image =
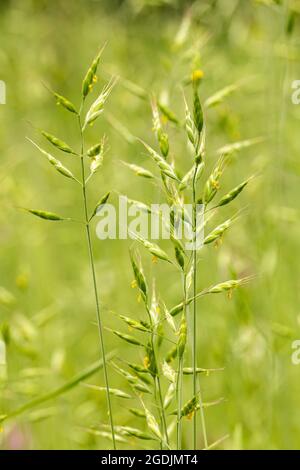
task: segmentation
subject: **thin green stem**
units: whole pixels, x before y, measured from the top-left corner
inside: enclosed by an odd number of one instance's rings
[[[182,400],[182,393],[183,379],[182,381],[183,373],[183,355],[179,356],[179,348],[178,351],[178,366],[176,386],[177,406],[177,450],[181,450],[182,436],[182,422],[181,418]],[[187,296],[186,281],[186,275],[183,271],[182,276],[183,298],[183,317],[187,318],[186,317]]]
[[[166,420],[165,412],[163,402],[162,395],[161,384],[160,379],[158,374],[156,378],[159,398],[163,425],[166,442],[169,447],[169,440],[167,427]]]
[[[95,297],[96,311],[99,335],[101,352],[103,363],[103,367],[106,391],[108,409],[113,446],[114,450],[116,450],[116,444],[114,428],[112,409],[108,378],[107,365],[105,355],[105,349],[103,331],[98,293],[97,283],[93,251],[90,230],[87,202],[84,159],[84,140],[81,122],[81,118],[79,113],[78,120],[80,129],[81,143],[81,152],[80,156],[81,164],[82,188],[85,221],[87,240],[93,284],[94,293]]]
[[[159,406],[161,418],[162,425],[167,445],[169,446],[168,430],[167,429],[166,419],[165,412],[163,404],[162,394],[161,387],[160,378],[157,370],[157,375],[153,378],[154,382],[155,396],[157,395],[156,391],[158,392],[159,402]],[[153,330],[154,326],[149,308],[147,304],[145,304],[151,327],[151,333],[150,338],[151,348],[153,352],[155,364],[158,365],[156,358],[156,354],[154,340],[154,332]]]
[[[195,165],[195,169],[193,177],[192,187],[193,205],[193,231],[194,235],[193,240],[193,251],[192,255],[193,259],[193,309],[192,336],[193,334],[192,343],[192,356],[193,378],[193,396],[199,395],[201,423],[203,433],[204,445],[206,449],[208,446],[206,426],[204,410],[202,404],[202,396],[200,384],[200,379],[199,382],[199,387],[197,387],[197,304],[196,300],[197,290],[197,210],[196,193],[197,165]],[[194,413],[193,422],[193,449],[197,450],[197,413]]]
[[[177,392],[177,450],[181,450],[182,434],[181,410],[182,406],[182,368],[183,370],[182,363],[182,358],[180,358],[179,361],[178,365],[177,382],[176,386]]]

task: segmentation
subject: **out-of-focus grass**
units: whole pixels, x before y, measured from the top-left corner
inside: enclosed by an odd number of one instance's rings
[[[13,0],[1,3],[0,28],[0,78],[7,84],[7,104],[0,107],[0,159],[1,285],[12,294],[11,299],[0,290],[0,324],[5,337],[10,336],[7,348],[7,378],[1,376],[0,414],[9,412],[28,400],[58,386],[98,359],[98,344],[84,235],[75,226],[50,224],[32,218],[17,210],[17,206],[36,207],[79,217],[82,211],[80,195],[72,182],[64,184],[25,140],[25,135],[38,136],[33,127],[42,127],[55,134],[65,136],[72,145],[78,145],[76,127],[71,117],[56,107],[43,82],[72,99],[78,95],[83,74],[99,45],[108,41],[100,74],[100,80],[115,72],[122,77],[106,109],[133,134],[152,142],[150,103],[135,96],[125,88],[123,78],[132,81],[149,92],[156,92],[182,119],[184,111],[180,84],[197,66],[206,72],[201,92],[203,100],[227,84],[238,83],[242,86],[222,104],[206,113],[208,169],[212,167],[218,147],[232,141],[265,135],[265,142],[240,152],[228,171],[225,191],[235,186],[240,174],[260,173],[240,199],[248,208],[218,251],[204,251],[199,268],[199,288],[238,273],[257,273],[250,286],[236,293],[231,301],[214,297],[199,302],[199,365],[203,367],[225,367],[225,371],[204,380],[205,401],[225,395],[226,403],[207,411],[208,431],[210,443],[229,432],[230,438],[222,445],[226,448],[299,448],[299,369],[291,364],[291,342],[299,337],[299,265],[297,257],[299,234],[299,164],[297,156],[300,107],[291,104],[291,82],[299,77],[299,21],[290,37],[285,30],[287,14],[284,6],[263,6],[259,2],[227,0],[195,2],[190,11],[190,22],[186,37],[178,32],[191,2],[160,2],[171,5],[139,8],[144,2],[83,2],[42,2]],[[49,448],[106,448],[110,443],[86,433],[85,428],[107,420],[105,398],[80,387],[46,405],[40,414],[28,413],[4,425],[1,435],[2,447]],[[138,317],[141,308],[130,285],[132,275],[129,263],[127,241],[95,241],[95,252],[106,325],[118,325],[112,311]],[[114,188],[134,199],[153,201],[157,193],[117,163],[119,159],[151,167],[139,144],[130,144],[103,119],[99,131],[108,135],[110,147],[102,172],[91,186],[94,201],[106,191]],[[145,255],[146,274],[157,277],[163,299],[171,306],[180,301],[175,277],[163,264],[154,265]],[[137,421],[114,399],[119,424],[133,425]],[[179,140],[171,149],[182,172],[189,167]],[[107,332],[106,341],[108,351],[121,345]],[[126,386],[111,369],[112,386]],[[132,357],[132,349],[122,344],[122,356]],[[172,141],[176,142],[178,131],[169,125]],[[191,426],[189,422],[184,427],[187,445]],[[94,382],[103,385],[102,377],[95,375]],[[89,131],[96,138],[99,127]]]

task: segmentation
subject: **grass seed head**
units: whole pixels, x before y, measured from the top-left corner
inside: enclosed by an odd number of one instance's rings
[[[239,185],[231,190],[231,191],[221,198],[221,199],[218,204],[219,207],[222,206],[226,205],[233,201],[243,190],[247,185],[249,182],[253,177],[251,177],[243,182]]]
[[[175,383],[170,383],[170,384],[165,395],[163,406],[164,406],[164,409],[167,409],[171,403],[175,396],[176,391],[176,387]]]
[[[102,48],[94,59],[92,63],[87,72],[82,84],[82,93],[84,100],[91,90],[96,76],[97,70],[100,60],[103,51],[105,46],[102,47]]]
[[[149,429],[154,435],[156,437],[161,441],[163,440],[159,425],[158,424],[155,418],[150,411],[146,408],[144,404],[143,405],[145,412],[146,419],[147,425]]]
[[[143,272],[142,268],[138,266],[133,253],[134,252],[130,251],[130,257],[133,270],[134,274],[135,280],[140,291],[144,301],[147,302],[148,296],[148,289],[146,279]]]
[[[54,213],[41,210],[30,209],[24,208],[24,210],[40,218],[51,221],[59,221],[68,220]]]
[[[64,152],[67,153],[75,155],[77,155],[75,151],[67,144],[63,141],[59,139],[45,131],[42,130],[41,133],[52,145]]]
[[[195,396],[191,399],[182,407],[181,412],[181,417],[186,417],[191,418],[196,410],[199,402],[199,400],[197,396]]]
[[[126,342],[131,344],[134,345],[140,346],[144,346],[144,345],[131,335],[125,334],[116,330],[111,330],[114,334]]]
[[[53,94],[56,100],[57,105],[60,105],[67,110],[77,115],[78,113],[75,107],[72,102],[65,98],[65,97],[54,92]]]
[[[178,349],[177,345],[176,345],[171,348],[171,349],[167,354],[165,358],[165,361],[169,364],[176,358],[178,353]]]
[[[178,354],[180,360],[183,357],[185,350],[187,339],[187,324],[185,315],[183,315],[181,319],[181,321],[179,331],[178,351]]]
[[[151,327],[147,328],[141,323],[135,320],[123,315],[119,315],[119,316],[130,328],[138,330],[144,332],[149,332],[150,328]]]
[[[123,164],[135,173],[135,175],[143,177],[149,179],[153,179],[154,177],[154,176],[151,172],[140,166],[134,164],[130,164],[126,162],[122,161],[121,161]]]
[[[86,115],[84,123],[83,130],[89,125],[93,124],[96,119],[103,113],[105,103],[117,82],[119,78],[115,77],[114,77],[104,86],[99,96],[98,97],[92,104]]]
[[[233,221],[233,219],[232,218],[227,220],[218,226],[210,233],[205,237],[204,242],[205,245],[208,244],[212,243],[217,240],[221,238],[224,234],[226,230],[230,227]]]
[[[107,192],[107,193],[103,195],[99,201],[97,203],[95,207],[91,217],[90,220],[98,213],[100,212],[103,207],[106,203],[109,198],[110,194],[110,192]]]
[[[206,182],[204,189],[203,197],[203,201],[207,204],[212,201],[220,187],[220,179],[223,173],[225,161],[221,157],[219,161]]]
[[[203,113],[201,104],[196,87],[194,89],[193,113],[194,123],[197,130],[199,134],[202,132],[204,121]]]

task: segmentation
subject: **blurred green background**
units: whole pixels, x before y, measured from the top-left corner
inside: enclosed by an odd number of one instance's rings
[[[52,224],[29,216],[16,208],[21,206],[43,209],[76,218],[83,216],[80,188],[56,174],[26,140],[26,135],[39,142],[38,128],[43,128],[78,148],[79,140],[74,116],[57,107],[45,84],[79,104],[82,79],[99,46],[108,41],[99,71],[100,85],[114,73],[121,77],[107,104],[105,114],[87,134],[92,144],[106,132],[110,147],[101,170],[90,185],[90,206],[106,191],[115,189],[133,199],[158,202],[155,188],[120,165],[120,159],[154,169],[140,145],[130,141],[133,134],[154,143],[150,103],[132,92],[130,82],[159,97],[183,120],[184,114],[181,85],[194,69],[201,68],[205,73],[200,93],[203,100],[227,85],[238,84],[238,89],[218,106],[206,111],[208,169],[213,168],[218,147],[234,141],[263,136],[264,142],[239,152],[226,174],[223,190],[229,190],[254,172],[260,174],[233,205],[247,208],[219,248],[202,250],[198,277],[199,289],[236,275],[256,274],[249,286],[235,293],[231,302],[223,295],[199,301],[198,364],[202,367],[226,367],[223,372],[203,378],[202,385],[205,402],[223,396],[227,401],[206,411],[209,442],[213,442],[226,434],[230,435],[219,448],[232,449],[297,449],[300,441],[300,367],[291,363],[292,341],[300,338],[299,285],[299,136],[300,106],[291,104],[292,82],[300,78],[299,25],[300,1],[185,0],[79,0],[75,2],[59,0],[2,0],[0,4],[0,77],[7,85],[7,105],[0,105],[0,254],[0,325],[6,352],[6,363],[2,352],[0,370],[0,414],[5,414],[32,399],[61,385],[98,359],[98,335],[84,230],[77,224]],[[1,448],[50,449],[87,449],[108,448],[111,442],[86,430],[107,420],[105,396],[78,385],[72,391],[3,424],[0,435]],[[128,254],[129,241],[98,241],[93,227],[96,265],[105,325],[122,329],[113,311],[137,318],[142,317],[142,307],[130,285],[133,277]],[[171,307],[181,301],[178,274],[161,262],[153,265],[148,254],[142,250],[145,272],[150,281],[154,275],[162,299]],[[184,136],[170,123],[166,123],[172,150],[181,173],[192,164],[184,149]],[[129,414],[127,402],[112,398],[118,424],[143,428],[143,421]],[[105,332],[107,350],[118,349],[118,355],[137,362],[135,349]],[[110,368],[111,386],[128,390],[125,382]],[[184,425],[184,445],[188,448],[192,426],[188,420]],[[97,373],[88,382],[103,385],[102,373]],[[120,448],[136,448],[141,444],[132,440]],[[63,155],[62,160],[77,172],[76,164]],[[199,434],[199,449],[204,442]],[[186,387],[184,399],[190,398]]]

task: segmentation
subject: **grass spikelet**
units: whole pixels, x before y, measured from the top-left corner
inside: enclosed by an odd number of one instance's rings
[[[165,395],[163,406],[166,411],[170,405],[175,397],[176,391],[176,384],[174,383],[170,383],[170,384]]]
[[[102,141],[101,141],[98,153],[94,153],[96,149],[95,150],[95,146],[93,150],[94,150],[93,155],[91,152],[89,156],[91,158],[90,169],[90,176],[91,176],[102,166],[104,157],[105,150],[106,136],[103,136]]]
[[[159,426],[155,418],[151,412],[146,408],[143,402],[142,403],[144,409],[147,425],[149,429],[153,434],[156,438],[158,438],[162,443],[163,441],[163,439],[161,431]]]
[[[56,170],[61,174],[66,177],[74,180],[78,182],[79,182],[72,173],[69,169],[62,165],[62,163],[50,154],[37,145],[37,144],[30,139],[28,139],[48,160],[51,165],[53,165]]]
[[[129,399],[133,398],[130,395],[126,393],[121,390],[113,388],[110,388],[109,391],[110,394],[118,398]],[[82,384],[87,388],[93,390],[103,392],[103,391],[106,392],[106,387],[99,386],[91,384],[84,384],[86,383]]]
[[[249,278],[235,279],[226,281],[218,284],[206,290],[207,293],[214,293],[231,292],[235,289],[249,282],[250,278],[248,277]]]
[[[225,87],[218,91],[208,98],[207,99],[204,103],[204,108],[209,108],[214,107],[224,102],[224,100],[238,89],[238,85],[236,84],[232,84]]]
[[[146,433],[136,428],[135,428],[128,426],[116,426],[116,430],[118,434],[122,436],[133,437],[144,440],[152,440],[154,439],[152,435],[148,433]],[[103,426],[101,427],[107,428],[107,426]]]
[[[150,340],[147,345],[146,350],[146,356],[144,360],[145,365],[146,363],[147,368],[151,374],[154,378],[156,377],[158,372],[154,347],[153,341]]]
[[[110,195],[110,192],[107,192],[107,193],[103,195],[97,203],[91,216],[89,220],[93,220],[92,219],[97,213],[99,213],[104,206],[108,200]]]
[[[114,363],[112,363],[112,364],[116,371],[124,377],[135,392],[140,393],[146,393],[150,394],[153,392],[136,377],[129,373],[125,370]]]
[[[101,431],[93,428],[89,428],[85,430],[87,431],[86,432],[94,436],[100,437],[112,441],[112,437],[111,433],[106,431]],[[128,440],[118,434],[115,433],[114,437],[114,441],[119,443],[128,444]]]
[[[153,160],[154,160],[158,167],[164,175],[178,182],[179,182],[179,179],[175,172],[173,168],[170,164],[166,162],[164,158],[162,157],[153,149],[147,144],[140,139],[138,139],[144,146],[149,153]]]
[[[251,180],[252,178],[253,180],[253,176],[252,176],[234,188],[228,193],[222,197],[218,203],[217,207],[220,207],[228,204],[234,200],[243,190]]]
[[[191,399],[182,407],[180,416],[182,417],[180,418],[187,417],[190,419],[195,411],[196,411],[199,400],[200,399],[196,396],[195,396]]]
[[[134,363],[127,363],[128,367],[134,371],[135,372],[139,374],[147,374],[149,373],[149,369],[144,367],[144,366],[139,365]]]
[[[185,128],[187,135],[188,139],[194,147],[197,143],[198,136],[198,132],[196,126],[189,109],[186,101],[184,96],[185,108]]]
[[[229,219],[228,219],[224,222],[218,226],[214,229],[213,229],[211,233],[205,237],[204,241],[204,245],[212,243],[221,238],[224,234],[226,230],[228,230],[231,225],[233,221],[233,218]]]
[[[148,289],[146,279],[143,273],[143,269],[139,267],[136,261],[132,249],[130,252],[130,258],[132,267],[134,274],[135,280],[143,298],[145,302],[147,302],[148,296]]]
[[[135,233],[131,232],[131,234],[132,238],[138,241],[155,257],[168,262],[172,264],[173,263],[165,251],[160,248],[157,244],[152,243],[145,239]]]
[[[175,246],[175,256],[179,266],[184,271],[185,263],[184,251],[182,250],[177,246]]]
[[[194,105],[193,112],[194,124],[199,134],[201,133],[203,128],[204,122],[203,113],[201,104],[196,87],[194,87],[194,98],[193,107]]]
[[[152,212],[151,208],[149,205],[145,204],[142,202],[137,200],[131,199],[127,197],[127,203],[136,206],[136,210],[137,209],[147,214],[151,214]]]
[[[225,401],[223,397],[222,397],[218,399],[213,401],[208,402],[198,403],[196,407],[196,410],[198,410],[202,408],[209,408],[221,404]]]
[[[134,329],[144,332],[149,332],[151,327],[150,326],[146,327],[140,322],[137,321],[131,318],[120,314],[119,317],[121,319],[131,328]]]
[[[131,413],[135,416],[139,418],[145,418],[145,412],[137,408],[129,408],[130,413]]]
[[[167,354],[165,358],[165,360],[168,364],[170,363],[177,357],[178,351],[177,345],[174,345]]]
[[[93,103],[87,113],[85,119],[84,123],[83,130],[89,125],[93,124],[96,119],[103,113],[104,109],[104,105],[109,96],[112,91],[118,80],[118,78],[114,77],[104,86],[101,92],[98,97]]]
[[[152,102],[153,125],[153,127],[160,149],[162,156],[166,159],[168,155],[169,151],[169,139],[167,134],[163,131],[158,109],[157,104],[155,99],[153,99]]]
[[[202,175],[204,170],[205,165],[203,161],[199,164],[194,164],[188,172],[183,177],[179,186],[180,191],[184,191],[185,189],[189,188],[191,184],[194,177],[196,171],[195,182],[197,182]]]
[[[140,430],[139,429],[126,426],[117,426],[117,430],[122,436],[122,434],[129,437],[134,437],[138,439],[145,440],[153,440],[153,436]]]
[[[103,51],[105,47],[105,44],[94,59],[85,76],[82,85],[82,91],[83,99],[85,99],[87,95],[88,95],[92,88],[93,84],[96,80],[96,75],[101,56]]]
[[[212,201],[220,187],[220,179],[223,173],[225,162],[224,158],[222,156],[211,174],[206,182],[204,189],[203,198],[203,203],[204,201],[206,205],[207,204]]]
[[[176,326],[173,318],[166,306],[167,305],[163,304],[164,314],[164,316],[170,327],[174,334],[176,331]]]
[[[42,219],[52,221],[61,221],[70,220],[61,216],[51,212],[40,210],[31,209],[25,208],[21,208],[24,210]]]
[[[45,131],[41,130],[41,134],[55,147],[64,152],[67,153],[74,155],[78,155],[77,154],[70,146],[60,139]]]
[[[256,137],[258,138],[249,139],[237,142],[231,143],[233,144],[228,144],[218,149],[218,154],[227,156],[233,154],[233,153],[244,149],[262,142],[264,141],[264,138],[260,137]]]
[[[113,333],[121,339],[130,344],[138,346],[144,346],[144,345],[131,335],[125,334],[121,332],[116,330],[112,330],[108,328],[107,329],[107,330],[112,332]]]
[[[130,164],[126,162],[122,161],[120,162],[127,167],[132,171],[133,171],[135,175],[149,179],[153,179],[154,177],[154,176],[151,172],[140,166],[134,164]]]
[[[63,96],[55,92],[53,92],[53,94],[56,100],[57,105],[61,105],[64,108],[70,112],[75,114],[78,115],[78,113],[75,107],[72,102]]]
[[[200,373],[201,374],[203,373],[207,375],[207,376],[211,374],[209,373],[220,371],[224,371],[224,368],[217,368],[211,369],[199,368],[199,367],[196,369],[196,373]],[[192,375],[193,373],[193,368],[191,367],[187,367],[183,368],[183,374],[186,375]]]
[[[179,331],[178,351],[179,360],[180,359],[182,358],[185,351],[186,344],[187,340],[187,324],[186,319],[184,314],[181,319],[181,321]]]
[[[176,382],[176,373],[172,367],[170,366],[168,362],[164,361],[162,365],[162,371],[164,375],[168,380],[169,382],[174,383]]]
[[[158,101],[157,104],[159,109],[165,118],[169,121],[179,126],[180,122],[176,115],[168,106],[164,104],[160,101]]]

